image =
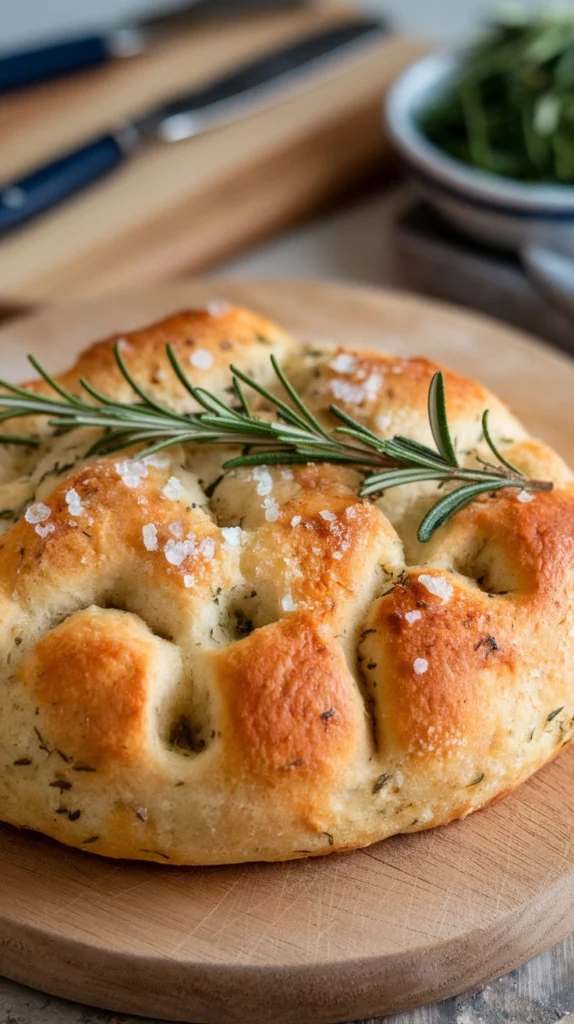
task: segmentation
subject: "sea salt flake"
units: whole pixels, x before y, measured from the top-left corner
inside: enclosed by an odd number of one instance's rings
[[[28,523],[33,524],[42,523],[51,516],[51,509],[46,505],[42,503],[37,503],[32,505],[26,510],[25,519]]]
[[[214,539],[211,537],[206,537],[202,539],[199,545],[199,552],[203,555],[206,560],[212,560],[214,555],[216,547]]]
[[[329,389],[336,400],[345,402],[351,404],[361,404],[365,398],[365,390],[363,384],[354,384],[344,380],[336,379],[329,382]]]
[[[282,598],[281,604],[284,611],[293,611],[297,608],[298,604],[293,599],[292,595],[289,593]]]
[[[55,532],[55,527],[53,523],[49,523],[45,526],[38,524],[35,527],[35,531],[37,535],[44,539],[51,533]]]
[[[189,360],[190,364],[197,369],[206,370],[212,366],[213,362],[213,355],[209,350],[200,348],[196,350],[190,355]]]
[[[301,523],[303,518],[299,515],[295,515],[291,520],[291,524],[290,522],[291,527],[295,527]]]
[[[158,453],[154,453],[141,459],[147,466],[151,466],[160,470],[166,469],[170,464],[169,458]]]
[[[212,316],[217,317],[226,314],[231,308],[230,304],[226,300],[220,299],[215,299],[208,302],[206,306],[207,312]]]
[[[338,373],[345,374],[350,374],[354,372],[357,364],[357,359],[349,353],[341,352],[329,364],[331,369]]]
[[[427,660],[423,658],[418,658],[414,660],[413,667],[416,675],[421,675],[427,671],[429,664]]]
[[[131,489],[137,488],[146,477],[149,469],[143,460],[133,460],[127,459],[115,464],[115,469],[125,486]]]
[[[383,433],[387,431],[391,424],[392,420],[392,416],[389,414],[381,414],[376,418],[375,425],[378,430]]]
[[[190,539],[182,541],[178,541],[174,539],[169,539],[163,549],[167,561],[171,564],[178,567],[182,564],[185,559],[195,553],[197,549],[195,541]]]
[[[331,511],[327,510],[321,510],[318,515],[324,520],[330,522],[334,522],[337,518],[336,514]]]
[[[373,402],[377,397],[384,378],[378,373],[373,372],[368,376],[363,385],[367,399]]]
[[[279,518],[280,510],[278,505],[274,498],[270,497],[265,497],[263,503],[263,507],[265,511],[265,519],[269,522],[274,522]]]
[[[144,545],[147,551],[152,552],[158,550],[158,542],[157,529],[155,524],[151,523],[143,526],[142,531]]]
[[[165,486],[163,487],[161,492],[163,496],[169,500],[174,501],[178,500],[183,495],[183,486],[180,480],[176,476],[171,476]]]
[[[255,466],[252,471],[252,479],[257,481],[257,486],[256,491],[258,495],[263,496],[270,494],[273,488],[273,480],[269,471],[265,466]]]
[[[83,514],[84,510],[82,502],[78,493],[74,488],[65,493],[65,498],[69,513],[72,517],[77,517]]]
[[[420,610],[416,610],[405,613],[405,619],[409,624],[413,624],[414,622],[419,620],[422,618],[422,614]]]
[[[528,503],[534,500],[534,495],[526,490],[522,489],[517,493],[516,497],[519,502],[524,503]]]
[[[418,577],[418,581],[432,594],[440,598],[446,603],[453,597],[454,591],[453,587],[443,576],[435,576],[423,574]]]
[[[225,544],[231,547],[240,547],[243,537],[243,530],[238,526],[236,527],[226,527],[222,528],[221,533]]]

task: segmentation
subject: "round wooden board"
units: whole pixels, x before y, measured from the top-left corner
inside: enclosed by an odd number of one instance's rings
[[[569,750],[504,802],[462,822],[410,837],[398,837],[359,852],[293,863],[201,869],[181,869],[103,860],[9,828],[0,828],[0,974],[62,996],[114,1010],[210,1024],[315,1024],[376,1016],[458,993],[519,965],[574,929],[574,749]],[[534,431],[574,459],[574,364],[531,340],[482,318],[411,297],[341,286],[295,283],[199,282],[47,312],[8,327],[0,335],[0,372],[15,379],[25,376],[24,353],[31,349],[52,369],[62,369],[79,349],[105,333],[137,326],[166,313],[216,297],[253,306],[298,332],[406,354],[426,354],[485,381],[506,398]]]

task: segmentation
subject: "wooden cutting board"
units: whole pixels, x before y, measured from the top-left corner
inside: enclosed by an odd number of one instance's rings
[[[387,35],[367,44],[357,56],[342,56],[332,70],[305,90],[268,109],[197,139],[173,145],[155,145],[104,181],[26,227],[0,240],[0,308],[8,309],[93,295],[157,282],[213,264],[324,206],[343,192],[382,171],[387,151],[381,127],[381,102],[388,83],[422,48],[419,43]],[[321,27],[333,25],[349,16],[349,6],[334,2],[234,19],[229,18],[200,22],[155,45],[147,55],[95,72],[86,73],[2,99],[0,110],[1,179],[4,184],[34,166],[179,91],[193,88],[241,62]]]
[[[376,1016],[458,993],[508,971],[566,935],[574,926],[574,748],[570,748],[505,801],[456,824],[408,837],[397,837],[362,851],[294,863],[201,869],[182,869],[104,860],[7,827],[0,828],[0,974],[59,995],[122,1012],[211,1024],[315,1024]],[[528,338],[475,315],[405,295],[327,285],[200,282],[51,311],[13,325],[0,334],[0,370],[17,380],[24,373],[24,352],[31,348],[53,370],[64,367],[82,346],[106,332],[140,326],[152,318],[218,297],[253,306],[302,334],[411,355],[425,354],[482,379],[501,393],[533,429],[574,460],[574,428],[571,399],[574,388],[574,363]]]

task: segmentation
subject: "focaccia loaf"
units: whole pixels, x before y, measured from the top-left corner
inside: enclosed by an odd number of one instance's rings
[[[477,383],[445,371],[449,418],[461,461],[470,465],[486,454],[480,414],[490,407],[492,432],[506,457],[531,477],[554,480],[554,492],[534,495],[508,490],[476,500],[422,545],[416,540],[416,526],[439,493],[434,482],[396,488],[377,501],[359,500],[360,476],[352,469],[328,465],[239,469],[226,476],[208,500],[206,491],[232,450],[192,446],[174,448],[141,462],[134,451],[86,460],[95,433],[84,429],[58,437],[44,419],[27,424],[42,440],[37,450],[0,446],[0,818],[94,853],[174,864],[209,864],[294,858],[359,847],[400,832],[413,832],[460,818],[509,792],[558,752],[574,733],[574,488],[570,472],[552,451],[532,439],[502,404]],[[188,312],[122,338],[122,355],[137,381],[164,403],[191,412],[194,404],[169,366],[164,347],[170,342],[191,380],[230,400],[230,361],[271,387],[275,377],[268,356],[275,355],[314,412],[329,424],[332,401],[385,438],[398,433],[431,444],[426,405],[432,362],[300,342],[253,312],[216,306]],[[134,399],[113,358],[114,338],[93,346],[60,381],[76,392],[82,376],[114,399]]]

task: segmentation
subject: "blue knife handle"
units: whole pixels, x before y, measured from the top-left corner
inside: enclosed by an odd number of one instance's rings
[[[42,213],[103,177],[121,163],[129,150],[119,137],[109,134],[100,137],[81,148],[67,154],[40,168],[23,178],[4,186],[0,191],[0,235]]]
[[[107,38],[103,35],[89,35],[39,47],[32,49],[0,56],[0,92],[10,91],[80,70],[96,67],[106,62],[110,57]]]

